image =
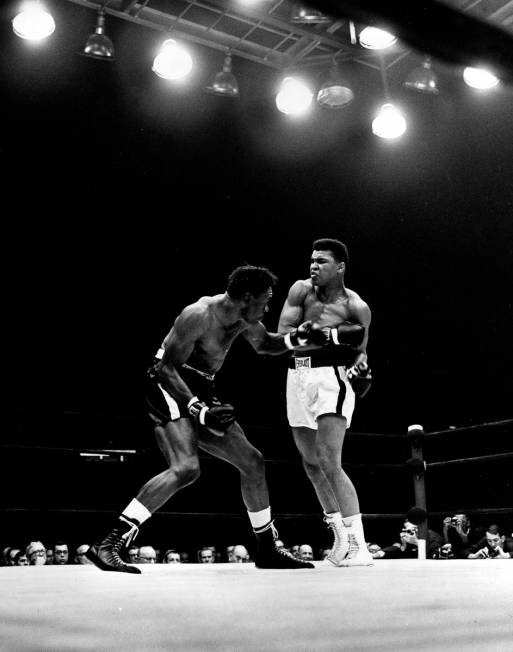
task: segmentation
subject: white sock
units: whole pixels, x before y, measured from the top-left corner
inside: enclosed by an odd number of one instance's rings
[[[138,521],[140,525],[141,524],[151,517],[152,513],[141,503],[136,499],[134,498],[124,510],[121,514],[129,519]]]
[[[366,546],[364,534],[361,514],[356,514],[342,519],[343,523],[348,527],[359,545]]]
[[[257,512],[252,512],[248,511],[248,515],[253,529],[257,529],[261,528],[270,523],[271,519],[271,511],[270,506],[264,509]]]
[[[327,519],[331,521],[334,521],[338,523],[342,524],[343,522],[342,516],[340,511],[328,513],[324,511],[324,514]]]

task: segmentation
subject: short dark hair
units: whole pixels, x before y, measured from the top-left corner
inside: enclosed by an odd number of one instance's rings
[[[55,542],[53,546],[53,550],[55,551],[55,548],[58,546],[65,546],[69,548],[67,542],[66,542],[62,540],[59,540]]]
[[[255,297],[263,293],[269,288],[275,286],[277,282],[277,278],[268,268],[249,265],[244,265],[238,267],[232,271],[228,279],[227,290],[228,295],[234,299],[241,299],[246,292]]]
[[[503,528],[497,524],[493,524],[486,528],[486,532],[487,532],[493,535],[503,536],[504,532]]]
[[[410,522],[415,525],[419,525],[427,519],[427,514],[425,510],[419,507],[415,506],[410,509],[406,514],[406,519]]]
[[[321,238],[313,241],[313,250],[320,250],[331,251],[334,257],[337,262],[344,262],[347,266],[348,260],[348,251],[346,245],[342,242],[340,240],[328,238]]]

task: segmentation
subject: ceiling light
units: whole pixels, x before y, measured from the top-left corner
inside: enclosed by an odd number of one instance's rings
[[[276,104],[278,109],[282,112],[288,115],[299,115],[305,113],[309,107],[313,98],[313,94],[309,88],[302,82],[290,76],[284,79],[282,83],[279,91],[276,97]]]
[[[422,93],[433,94],[438,94],[439,90],[437,84],[437,77],[431,68],[431,62],[428,56],[424,61],[421,66],[413,69],[409,74],[404,82],[404,86],[408,88]]]
[[[24,8],[12,21],[13,30],[16,35],[21,38],[33,41],[39,41],[51,35],[55,29],[55,23],[52,15],[45,10],[39,1],[27,4]]]
[[[368,49],[384,49],[392,45],[397,41],[397,37],[387,31],[377,28],[368,26],[364,28],[359,35],[359,41],[362,46]]]
[[[464,81],[471,87],[482,90],[487,90],[496,87],[499,83],[499,79],[490,72],[484,69],[469,67],[465,67],[463,74]]]
[[[103,10],[99,10],[98,15],[96,28],[94,33],[90,35],[84,48],[82,54],[89,57],[101,60],[108,60],[112,61],[114,58],[114,47],[111,40],[104,34],[105,26],[105,18]]]
[[[404,134],[407,128],[406,121],[401,112],[391,103],[384,103],[372,123],[372,130],[375,135],[385,139],[394,139]]]
[[[175,81],[183,78],[188,75],[192,68],[192,60],[188,52],[173,39],[167,39],[163,44],[160,51],[155,58],[153,63],[152,70],[159,76],[165,79]]]
[[[217,73],[210,84],[205,89],[207,92],[227,97],[238,97],[239,95],[238,83],[232,71],[231,54],[227,54],[225,57],[222,70]]]
[[[383,56],[380,54],[380,69],[386,102],[381,107],[378,113],[372,123],[372,132],[379,137],[386,139],[394,139],[403,135],[407,128],[406,120],[398,108],[392,104],[389,97],[388,80],[387,81],[386,69]]]
[[[318,11],[302,3],[294,3],[292,9],[290,22],[294,23],[311,24],[331,23],[332,19]]]
[[[317,95],[317,102],[323,107],[331,109],[338,109],[348,105],[354,99],[354,93],[343,76],[338,65],[335,63],[329,72],[326,78],[322,84]]]

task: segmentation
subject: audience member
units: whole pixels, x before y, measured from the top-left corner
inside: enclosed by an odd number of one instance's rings
[[[168,564],[176,564],[181,563],[181,557],[180,553],[173,549],[169,549],[164,553],[163,562],[161,563]]]
[[[321,560],[325,560],[331,551],[331,548],[321,548],[319,552],[319,559]]]
[[[244,545],[239,544],[234,546],[233,549],[232,554],[229,560],[230,563],[246,563],[250,561],[250,557],[249,553],[247,549]]]
[[[74,559],[74,564],[85,565],[92,565],[92,562],[86,557],[86,553],[90,546],[87,544],[82,544],[77,547],[75,552]]]
[[[27,556],[24,552],[20,551],[18,551],[14,558],[14,565],[17,566],[28,566],[29,564]]]
[[[493,524],[486,528],[486,535],[465,551],[467,559],[482,559],[486,558],[495,559],[509,559],[513,558],[513,538],[505,536],[502,527],[496,524]]]
[[[53,565],[67,565],[69,558],[69,549],[67,543],[62,541],[59,541],[54,544],[53,549]]]
[[[14,566],[16,565],[15,558],[17,554],[21,552],[21,550],[14,547],[10,549],[9,554],[8,562],[10,566]]]
[[[419,542],[418,532],[419,526],[406,519],[403,524],[403,528],[399,534],[399,541],[389,546],[382,547],[381,550],[377,551],[373,554],[373,558],[377,559],[385,557],[388,558],[416,558],[418,555],[418,540]],[[443,544],[443,539],[441,535],[432,530],[428,529],[427,533],[426,548],[426,554],[427,558],[433,558],[438,556],[438,550]]]
[[[305,561],[312,561],[313,559],[313,551],[312,547],[308,544],[303,544],[299,546],[298,553],[298,558]]]
[[[469,517],[464,513],[458,513],[447,517],[443,521],[443,532],[444,544],[440,550],[440,558],[465,558],[465,550],[482,538],[484,534],[483,529],[476,529],[472,527]]]
[[[47,548],[46,551],[46,560],[45,564],[48,565],[53,565],[54,561],[53,556],[54,556],[53,549],[51,548]]]
[[[204,547],[198,551],[198,563],[215,563],[215,555],[210,547]]]
[[[9,566],[9,553],[11,549],[11,547],[10,546],[3,548],[0,561],[0,565],[3,566]]]
[[[128,562],[132,564],[134,564],[138,563],[139,549],[139,547],[134,545],[130,545],[128,549],[126,555],[127,553]]]
[[[154,547],[150,545],[144,545],[140,546],[137,560],[137,563],[142,564],[155,564],[157,560],[157,555],[156,551]]]
[[[379,554],[382,549],[377,543],[368,542],[367,544],[367,548],[370,554],[372,555],[373,559],[378,559],[382,557],[383,556]]]
[[[47,553],[45,547],[41,541],[31,541],[28,545],[26,549],[26,554],[30,565],[45,565],[47,560]]]

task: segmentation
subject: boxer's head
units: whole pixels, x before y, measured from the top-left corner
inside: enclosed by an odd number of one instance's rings
[[[273,288],[277,281],[277,277],[268,269],[264,267],[257,267],[249,265],[244,265],[233,270],[229,277],[226,291],[229,297],[236,302],[240,304],[240,313],[242,318],[249,323],[255,323],[261,320],[268,310],[268,306],[273,294]]]

